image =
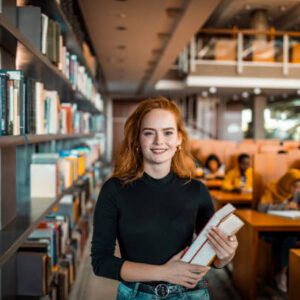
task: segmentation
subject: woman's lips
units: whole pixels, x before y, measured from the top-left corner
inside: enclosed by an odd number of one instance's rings
[[[162,154],[166,152],[168,150],[166,149],[151,149],[152,152],[157,155],[160,154]]]

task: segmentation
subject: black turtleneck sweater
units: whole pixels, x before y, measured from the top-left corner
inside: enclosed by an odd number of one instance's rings
[[[194,231],[198,234],[213,214],[214,210],[210,195],[205,185],[199,181],[179,178],[172,171],[163,179],[155,179],[146,173],[139,179],[124,186],[118,178],[111,178],[104,183],[97,202],[94,215],[94,226],[91,253],[93,270],[96,275],[118,280],[124,281],[120,276],[121,266],[125,260],[142,263],[157,265],[165,264],[169,259],[187,246],[192,242]],[[116,237],[118,240],[122,259],[114,256]],[[147,284],[158,284],[154,281]]]

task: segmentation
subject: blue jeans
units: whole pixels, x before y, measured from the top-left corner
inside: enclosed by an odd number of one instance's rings
[[[116,300],[159,300],[163,298],[161,298],[153,294],[146,293],[138,291],[138,283],[136,283],[135,288],[135,289],[130,288],[125,285],[122,283],[120,283]],[[170,295],[163,299],[171,300],[210,300],[209,294],[207,288],[191,291],[182,291],[180,285],[178,285],[179,293],[174,295],[174,294]]]

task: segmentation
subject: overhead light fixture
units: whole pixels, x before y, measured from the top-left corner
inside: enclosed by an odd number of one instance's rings
[[[209,88],[209,93],[214,94],[217,92],[217,88],[213,86]]]
[[[279,7],[279,8],[281,12],[285,12],[286,10],[286,6],[282,5]]]
[[[204,91],[201,92],[201,96],[205,98],[206,97],[208,96],[208,92],[204,90]]]
[[[271,95],[270,97],[269,95],[269,101],[273,102],[275,100],[275,96]]]
[[[277,89],[291,89],[296,90],[294,89],[299,89],[300,83],[300,79],[294,79],[272,78],[262,78],[244,77],[238,78],[233,76],[229,77],[213,76],[200,76],[190,75],[186,77],[186,85],[192,87],[204,87],[213,86],[223,88],[246,88]]]
[[[159,80],[155,85],[155,89],[158,90],[181,90],[185,88],[186,88],[185,83],[183,81],[177,80]]]
[[[261,89],[259,88],[254,88],[254,90],[253,91],[255,95],[257,95],[261,94]]]
[[[128,16],[124,13],[120,13],[118,16],[123,19],[127,17]]]
[[[243,91],[245,92],[242,92],[242,97],[244,98],[248,98],[249,97],[249,93],[247,91]]]
[[[246,6],[245,4],[245,10],[250,11],[252,9],[251,5],[247,4]]]
[[[126,31],[127,29],[127,27],[123,26],[118,26],[117,25],[116,30],[122,31]]]
[[[235,93],[232,97],[232,100],[236,101],[239,100],[239,96],[236,94]]]

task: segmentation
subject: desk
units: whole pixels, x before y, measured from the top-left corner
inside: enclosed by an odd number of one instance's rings
[[[251,204],[252,202],[252,193],[236,193],[228,192],[220,190],[210,190],[210,195],[212,196],[216,210],[220,208],[224,205],[228,203],[235,204]]]
[[[300,249],[291,249],[289,255],[289,280],[288,299],[291,300],[295,300],[299,299],[299,294],[300,274]]]
[[[223,181],[223,179],[213,179],[211,180],[203,180],[203,182],[207,187],[209,189],[220,189],[222,185]]]
[[[234,285],[240,293],[243,299],[247,299],[256,300],[256,286],[258,258],[259,232],[269,232],[300,231],[300,219],[290,219],[282,217],[274,216],[252,210],[237,210],[236,215],[240,217],[245,223],[241,230],[237,234],[239,245],[233,261],[233,272],[232,276]]]

